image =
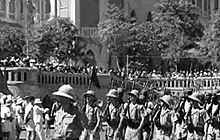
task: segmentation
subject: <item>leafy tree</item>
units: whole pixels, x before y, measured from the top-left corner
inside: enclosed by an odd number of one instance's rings
[[[59,60],[59,61],[63,61],[67,62],[71,59],[72,60],[77,60],[79,56],[83,55],[82,54],[81,49],[82,49],[77,43],[73,46],[73,41],[79,41],[80,37],[76,37],[78,36],[78,31],[74,24],[67,18],[63,18],[59,17],[46,22],[43,24],[36,25],[29,34],[30,48],[30,54],[32,54],[40,60],[38,61],[46,61],[48,58],[53,57]]]
[[[0,28],[0,53],[1,59],[4,58],[11,56],[20,56],[23,52],[23,47],[25,44],[25,37],[23,33],[20,29],[7,26]]]
[[[211,64],[214,66],[218,65],[218,64],[220,60],[220,21],[219,14],[214,14],[211,18],[210,22],[209,22],[205,28],[204,33],[204,35],[201,41],[200,40],[200,44],[199,48],[202,53],[203,56],[209,59],[207,60],[213,63]]]
[[[158,11],[154,14],[153,18],[153,22],[161,27],[161,31],[158,35],[162,37],[160,42],[161,42],[158,46],[158,50],[160,50],[163,56],[168,59],[171,60],[176,67],[178,62],[179,63],[180,58],[187,57],[189,57],[188,50],[189,49],[195,47],[196,47],[195,41],[199,41],[203,35],[203,27],[201,23],[199,21],[199,15],[195,10],[195,6],[186,0],[182,0],[178,1],[174,0],[161,0],[155,5]]]
[[[146,61],[149,51],[153,48],[155,43],[154,38],[158,28],[157,25],[149,21],[142,22],[135,18],[135,14],[133,11],[130,16],[126,15],[123,10],[120,9],[116,6],[112,5],[111,4],[106,12],[106,20],[101,21],[98,25],[100,40],[108,45],[108,50],[109,48],[110,52],[119,57],[125,57],[127,55],[131,56],[130,60],[134,61],[142,66],[147,65],[145,64],[149,61]]]
[[[108,45],[108,48],[109,50],[117,55],[121,53],[117,51],[124,47],[122,44],[126,30],[127,27],[129,23],[128,22],[128,18],[124,13],[124,11],[120,9],[116,6],[112,5],[110,5],[107,10],[105,14],[106,18],[106,20],[103,20],[99,22],[98,26],[99,36],[100,40]],[[120,40],[120,42],[116,42],[119,40]],[[120,46],[117,44],[121,44]]]

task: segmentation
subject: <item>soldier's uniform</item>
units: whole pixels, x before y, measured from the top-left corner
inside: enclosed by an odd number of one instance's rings
[[[152,124],[151,126],[152,120],[152,111],[154,107],[153,103],[151,102],[146,102],[146,104],[144,106],[145,120],[144,118],[145,122],[144,122],[145,124],[143,128],[143,140],[148,140],[150,139],[152,135],[151,133],[153,133],[152,130]]]
[[[145,116],[143,130],[143,140],[150,140],[152,138],[153,134],[151,133],[153,133],[152,124],[153,126],[152,119],[152,114],[154,106],[154,105],[151,101],[147,101],[146,93],[145,95],[144,92],[146,92],[148,91],[144,89],[145,90],[140,91],[144,94],[141,94],[139,97],[140,104],[143,104],[144,106],[144,110]]]
[[[95,106],[92,106],[87,103],[85,106],[85,107],[82,112],[83,113],[84,113],[86,119],[87,119],[86,123],[84,120],[84,129],[80,138],[80,140],[99,140],[100,138],[100,133],[99,135],[100,129],[100,122],[101,112],[98,106],[94,105]],[[90,90],[85,93],[84,94],[85,99],[87,95],[90,95],[94,97],[95,98],[96,98],[95,95],[94,91],[93,91]],[[97,129],[96,126],[98,125],[99,125]]]
[[[69,85],[62,85],[57,92],[53,93],[58,99],[59,104],[60,102],[61,107],[56,111],[55,116],[55,121],[54,126],[55,124],[55,130],[54,139],[57,140],[79,140],[79,138],[81,134],[83,129],[81,121],[81,114],[79,110],[78,106],[73,106],[75,105],[71,102],[74,100],[71,93],[73,92],[73,88]]]
[[[187,95],[187,97],[181,98],[181,100],[176,110],[175,117],[174,116],[175,128],[175,133],[174,131],[177,140],[186,140],[187,138],[187,127],[186,122],[184,118],[186,118],[186,116],[188,113],[190,109],[190,102],[188,96],[193,94],[191,93],[194,92],[191,89],[184,91],[184,95]]]
[[[209,120],[206,120],[207,124],[205,125],[207,125],[205,129],[207,130],[204,130],[208,132],[206,132],[207,134],[205,135],[207,135],[205,139],[208,140],[220,140],[220,110],[219,112],[220,108],[220,103],[219,105],[220,97],[220,93],[217,93],[216,97],[215,97],[217,101],[216,103],[218,104],[213,104],[212,102],[212,104],[207,112],[207,119]],[[210,109],[210,113],[209,111]]]
[[[163,103],[165,103],[158,111],[153,119],[158,130],[157,131],[157,132],[154,137],[155,140],[170,140],[171,138],[171,136],[173,128],[173,117],[174,113],[170,108],[171,96],[169,95],[165,95],[161,98],[160,98]]]
[[[112,99],[117,101],[118,102],[117,105],[119,106],[112,105],[114,104],[110,102],[108,106],[107,104],[106,112],[104,112],[103,117],[106,119],[108,126],[106,130],[106,137],[108,140],[112,140],[114,136],[116,130],[117,130],[120,120],[120,114],[122,110],[122,107],[119,102],[118,99],[117,91],[115,89],[111,89],[113,90],[110,90],[108,94],[106,95],[109,99],[113,98]],[[122,139],[122,132],[120,131],[118,135],[117,133],[117,139]]]
[[[191,96],[188,97],[193,101],[193,105],[191,105],[190,110],[187,116],[187,120],[186,118],[188,132],[187,136],[187,140],[203,140],[204,134],[204,129],[205,125],[206,115],[205,109],[198,106],[202,104],[201,99],[203,95],[202,94],[198,92],[194,92]],[[196,108],[194,105],[196,105],[197,104]]]
[[[141,121],[144,120],[145,115],[144,112],[144,106],[137,103],[133,104],[132,102],[130,103],[125,103],[124,107],[124,111],[123,109],[121,116],[122,117],[127,119],[127,126],[125,132],[125,140],[141,140],[142,138],[142,129],[140,130],[139,128],[141,124]],[[132,95],[138,99],[139,95],[139,92],[137,90],[133,90],[128,94]]]
[[[78,140],[82,132],[83,127],[82,126],[80,118],[80,113],[78,109],[78,107],[72,106],[66,111],[68,112],[64,111],[61,107],[56,113],[55,120],[55,138],[58,140],[65,140],[63,139],[70,140]]]

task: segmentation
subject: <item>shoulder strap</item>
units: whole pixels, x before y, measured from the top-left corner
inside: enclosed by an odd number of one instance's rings
[[[131,119],[130,112],[130,104],[129,102],[127,110],[128,114],[128,118]]]
[[[212,104],[208,107],[207,112],[207,114],[210,116],[212,116],[212,111],[213,103],[210,103]]]
[[[220,104],[218,104],[218,106],[214,113],[213,112],[213,116],[217,116],[218,113],[220,109]]]

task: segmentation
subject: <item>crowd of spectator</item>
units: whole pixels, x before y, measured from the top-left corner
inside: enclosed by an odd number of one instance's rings
[[[178,78],[186,78],[207,77],[219,77],[220,75],[219,71],[216,69],[212,69],[214,70],[207,69],[199,71],[195,70],[189,71],[176,71],[172,69],[162,74],[162,72],[160,71],[154,70],[150,71],[142,70],[143,71],[130,69],[127,73],[127,68],[123,68],[120,70],[111,69],[107,72],[102,70],[102,68],[97,68],[97,73],[101,74],[105,73],[106,75],[107,73],[118,77],[129,78],[127,79],[134,80],[140,78],[171,78],[169,79]],[[0,61],[0,67],[29,67],[36,68],[42,71],[51,72],[72,73],[76,73],[89,74],[91,71],[92,67],[91,65],[83,66],[70,66],[63,63],[57,63],[52,62],[48,63],[40,63],[35,60],[37,59],[35,59],[27,57],[22,58],[8,57],[7,58]]]
[[[185,78],[189,78],[206,77],[219,77],[220,75],[219,71],[216,69],[212,70],[208,69],[199,71],[194,70],[196,71],[168,71],[163,74],[159,71],[154,70],[149,72],[145,71],[131,70],[127,73],[125,68],[120,72],[115,72],[118,77],[126,77],[131,80],[134,80],[140,78],[165,78],[172,79]],[[127,75],[129,76],[126,76]]]
[[[31,58],[27,57],[23,58],[7,57],[7,58],[0,61],[0,67],[29,67],[39,69],[40,71],[51,72],[69,73],[76,73],[87,74],[91,72],[92,66],[89,65],[85,66],[70,66],[63,63],[54,62],[44,63],[40,63],[36,61],[38,60]],[[96,72],[101,73],[106,73],[104,70],[103,72],[101,68],[97,68],[98,71]]]

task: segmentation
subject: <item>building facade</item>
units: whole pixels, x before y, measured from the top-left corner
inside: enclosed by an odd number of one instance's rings
[[[94,63],[105,70],[109,70],[109,63],[110,59],[109,54],[105,45],[98,43],[97,36],[97,25],[100,20],[104,20],[105,18],[104,14],[107,9],[109,4],[115,4],[121,7],[128,15],[132,13],[140,20],[146,20],[148,13],[156,10],[154,4],[160,0],[0,0],[0,27],[3,27],[4,25],[8,25],[25,29],[30,25],[30,26],[34,23],[43,22],[55,17],[66,17],[70,18],[73,22],[80,30],[80,35],[86,38],[89,40],[86,48],[85,53],[93,57]],[[205,18],[212,14],[216,12],[220,12],[220,0],[188,0],[198,7],[197,10]]]
[[[6,0],[0,0],[0,27],[2,27],[5,25],[9,25],[9,26],[22,28],[24,29],[26,25],[30,25],[34,23],[35,22],[39,22],[47,20],[50,18],[50,10],[51,12],[50,0]]]

